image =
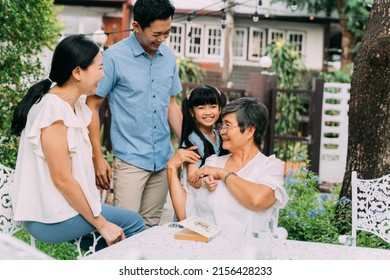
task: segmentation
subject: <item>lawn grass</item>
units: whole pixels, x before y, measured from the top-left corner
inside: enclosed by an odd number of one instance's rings
[[[37,249],[42,252],[50,256],[55,259],[62,260],[76,260],[78,255],[77,249],[75,245],[69,242],[67,242],[56,244],[50,244],[39,241],[36,241]],[[30,244],[30,236],[29,234],[26,230],[22,230],[15,234],[17,238],[27,243],[28,244]]]

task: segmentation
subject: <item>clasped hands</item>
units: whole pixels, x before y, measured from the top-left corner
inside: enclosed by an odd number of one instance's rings
[[[216,190],[218,184],[218,180],[222,179],[223,169],[209,166],[204,166],[197,170],[191,178],[188,178],[189,182],[195,182],[201,179],[201,187],[205,188],[211,192]],[[174,169],[178,170],[180,167],[182,170],[184,162],[192,163],[196,163],[201,157],[194,151],[199,147],[193,146],[185,149],[181,148],[175,154],[169,161],[167,165],[167,169]]]
[[[221,180],[220,171],[224,169],[208,166],[202,166],[195,174],[201,181],[201,186],[211,192],[215,191],[218,185],[218,180]]]

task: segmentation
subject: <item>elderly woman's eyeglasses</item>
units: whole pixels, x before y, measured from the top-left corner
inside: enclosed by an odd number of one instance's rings
[[[218,123],[216,127],[219,132],[220,130],[220,132],[224,131],[228,132],[228,130],[233,128],[240,127],[238,126],[227,126],[229,125],[222,123],[224,124]]]

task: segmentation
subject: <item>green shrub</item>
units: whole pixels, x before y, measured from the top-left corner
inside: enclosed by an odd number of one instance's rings
[[[56,9],[53,5],[53,0],[39,0],[33,1],[13,0],[11,1],[2,1],[0,11],[0,109],[0,160],[2,164],[13,168],[15,164],[18,142],[18,137],[11,136],[9,132],[13,112],[16,105],[27,91],[28,87],[44,77],[43,68],[39,56],[44,51],[45,47],[51,48],[56,45],[62,28],[56,17]]]
[[[15,167],[16,158],[18,146],[19,137],[10,134],[10,128],[12,117],[13,111],[20,99],[21,99],[22,95],[18,93],[8,89],[4,88],[0,84],[0,96],[1,94],[0,103],[0,113],[2,117],[0,119],[0,154],[1,164],[11,168]]]
[[[200,64],[189,58],[181,57],[177,59],[176,63],[177,61],[178,72],[180,79],[183,84],[185,82],[202,83],[204,79],[204,74]]]
[[[279,224],[287,230],[289,239],[306,241],[333,243],[337,243],[339,234],[332,222],[334,218],[334,206],[336,199],[335,194],[321,194],[318,190],[318,176],[305,168],[301,168],[294,173],[290,172],[285,178],[285,187],[290,199],[286,207],[280,211]]]
[[[288,176],[285,177],[285,187],[290,199],[285,208],[280,210],[279,221],[279,225],[288,231],[288,239],[306,241],[339,244],[338,240],[340,235],[351,235],[352,223],[352,207],[351,200],[345,197],[339,198],[341,186],[337,186],[330,194],[320,193],[318,189],[318,176],[305,168],[301,168],[295,172],[288,171]],[[390,249],[390,244],[381,239],[373,234],[358,230],[356,242],[357,246],[375,248]]]
[[[353,64],[347,65],[344,69],[335,71],[321,71],[320,73],[320,77],[322,77],[325,81],[326,82],[331,82],[346,83],[350,83],[351,81],[352,74]]]

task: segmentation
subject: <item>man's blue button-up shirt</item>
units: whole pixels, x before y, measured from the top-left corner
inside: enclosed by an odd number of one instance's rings
[[[179,93],[182,89],[178,74],[175,55],[171,49],[162,43],[151,59],[138,42],[133,32],[129,38],[125,39],[103,52],[103,68],[105,76],[99,83],[97,95],[103,97],[108,97],[112,117],[111,130],[111,138],[114,156],[130,164],[149,171],[155,171],[163,169],[173,152],[170,140],[170,130],[168,122],[168,109],[170,97]]]

